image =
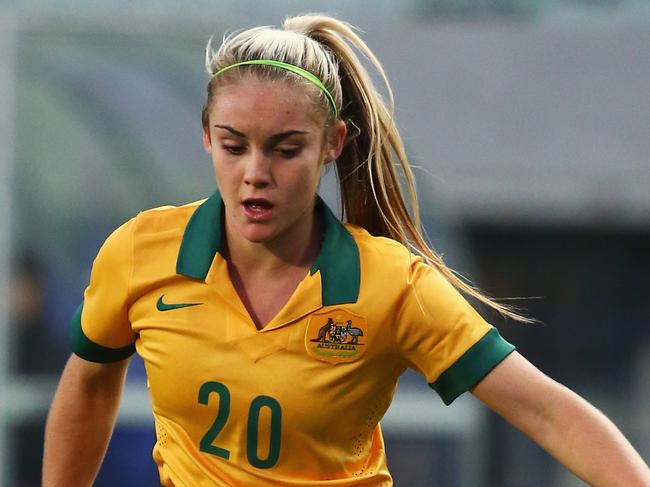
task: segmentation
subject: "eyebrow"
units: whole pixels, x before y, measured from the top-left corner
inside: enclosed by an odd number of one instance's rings
[[[275,134],[270,137],[270,141],[277,142],[287,138],[293,135],[306,135],[310,133],[308,131],[292,130],[287,131]],[[229,126],[225,125],[215,124],[214,127],[223,129],[228,131],[237,136],[243,138],[247,138],[246,134],[243,133]]]

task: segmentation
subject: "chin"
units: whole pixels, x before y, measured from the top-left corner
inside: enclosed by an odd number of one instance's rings
[[[263,243],[271,241],[275,237],[275,233],[272,228],[266,225],[258,225],[251,225],[247,228],[242,231],[241,234],[244,238],[250,242],[255,243]]]

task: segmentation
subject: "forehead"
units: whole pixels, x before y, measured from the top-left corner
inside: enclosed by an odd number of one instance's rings
[[[313,104],[305,88],[281,81],[269,81],[252,78],[244,78],[218,87],[209,114],[211,124],[226,124],[246,133],[254,131],[275,132],[291,129],[303,130],[312,129],[324,128],[325,118]]]

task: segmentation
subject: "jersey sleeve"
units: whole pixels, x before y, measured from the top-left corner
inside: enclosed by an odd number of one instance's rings
[[[502,338],[496,329],[485,321],[446,278],[436,269],[426,264],[419,258],[414,257],[408,287],[398,319],[396,331],[396,339],[398,350],[410,366],[424,375],[430,385],[440,396],[445,404],[449,405],[460,395],[474,386],[511,352],[516,348]]]
[[[73,353],[88,361],[104,363],[122,360],[134,353],[136,336],[132,330],[128,317],[129,283],[132,269],[132,234],[135,220],[131,220],[114,231],[103,244],[93,263],[89,284],[84,293],[83,301],[74,314],[70,324],[70,342]]]

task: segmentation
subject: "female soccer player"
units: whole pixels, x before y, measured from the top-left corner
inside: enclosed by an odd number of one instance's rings
[[[596,486],[650,486],[650,471],[621,433],[595,408],[533,367],[466,303],[459,289],[519,322],[527,319],[484,296],[457,278],[421,237],[413,181],[402,142],[390,114],[352,48],[364,53],[389,87],[379,62],[349,25],[323,15],[288,18],[280,30],[260,26],[228,37],[215,53],[208,44],[205,63],[211,76],[203,115],[204,145],[212,160],[218,189],[209,199],[180,207],[163,207],[141,213],[115,231],[103,245],[93,265],[90,282],[71,326],[73,351],[60,382],[47,423],[44,465],[44,486],[86,486],[92,483],[106,448],[115,420],[129,357],[136,349],[145,361],[157,436],[153,454],[164,486],[233,485],[278,486],[391,485],[379,422],[389,405],[399,376],[408,366],[420,371],[447,404],[467,390],[532,438],[582,479]],[[341,223],[316,194],[322,171],[331,164],[336,165],[346,225]],[[408,199],[402,195],[396,163],[405,177]]]

